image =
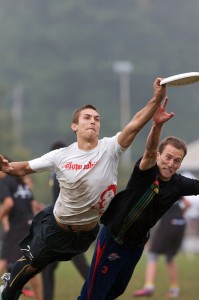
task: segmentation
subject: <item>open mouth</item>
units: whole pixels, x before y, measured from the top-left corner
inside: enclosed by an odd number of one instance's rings
[[[163,169],[163,171],[170,174],[172,172],[168,169]]]
[[[163,169],[163,173],[167,176],[170,176],[174,173],[169,169]]]

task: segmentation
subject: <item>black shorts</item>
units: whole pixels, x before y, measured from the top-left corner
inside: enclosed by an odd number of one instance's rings
[[[14,226],[13,225],[9,231],[5,233],[3,240],[1,254],[0,258],[3,259],[5,259],[8,263],[9,264],[13,263],[22,256],[22,254],[19,245],[19,241],[29,232],[30,226],[27,221],[25,222],[26,221],[19,223]]]
[[[185,223],[179,224],[181,225],[176,225],[172,224],[172,220],[170,220],[170,221],[167,225],[167,226],[160,224],[162,225],[158,228],[156,234],[155,232],[149,251],[158,254],[168,255],[166,256],[174,257],[180,249],[184,235],[185,229]]]
[[[58,226],[55,220],[53,213],[53,206],[51,206],[46,208],[39,213],[34,217],[31,225],[29,234],[21,241],[19,245],[24,256],[30,260],[31,267],[39,268],[43,268],[48,264],[54,261],[65,261],[69,260],[74,256],[84,252],[90,247],[91,243],[95,240],[99,230],[99,225],[90,231],[78,232],[67,231]]]

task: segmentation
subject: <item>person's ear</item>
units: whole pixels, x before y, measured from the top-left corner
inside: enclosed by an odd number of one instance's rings
[[[78,128],[78,125],[76,123],[72,123],[71,125],[71,129],[76,133]]]
[[[157,160],[160,156],[160,152],[157,152]]]

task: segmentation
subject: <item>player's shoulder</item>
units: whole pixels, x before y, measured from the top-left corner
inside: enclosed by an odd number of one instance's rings
[[[6,176],[2,179],[2,183],[3,181],[5,184],[9,186],[16,185],[16,178],[13,176],[8,175]]]
[[[10,191],[12,194],[15,190],[16,191],[18,184],[16,178],[16,177],[8,175],[7,175],[1,180],[0,181],[0,190],[2,189],[6,189]]]
[[[99,138],[99,143],[103,144],[104,143],[112,143],[116,141],[117,142],[119,134],[121,133],[119,132],[113,136],[108,137],[104,137],[100,139]]]
[[[54,150],[50,152],[52,154],[56,156],[60,154],[61,156],[61,154],[65,154],[67,152],[71,151],[76,148],[77,148],[77,143],[75,142],[76,143],[72,143],[71,145],[57,149]]]

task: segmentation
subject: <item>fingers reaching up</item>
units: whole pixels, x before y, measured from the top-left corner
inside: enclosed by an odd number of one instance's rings
[[[166,97],[163,102],[163,103],[157,110],[153,117],[153,119],[154,123],[159,124],[164,123],[166,122],[174,116],[174,113],[173,112],[169,113],[166,111],[166,107],[168,102],[168,97]]]

